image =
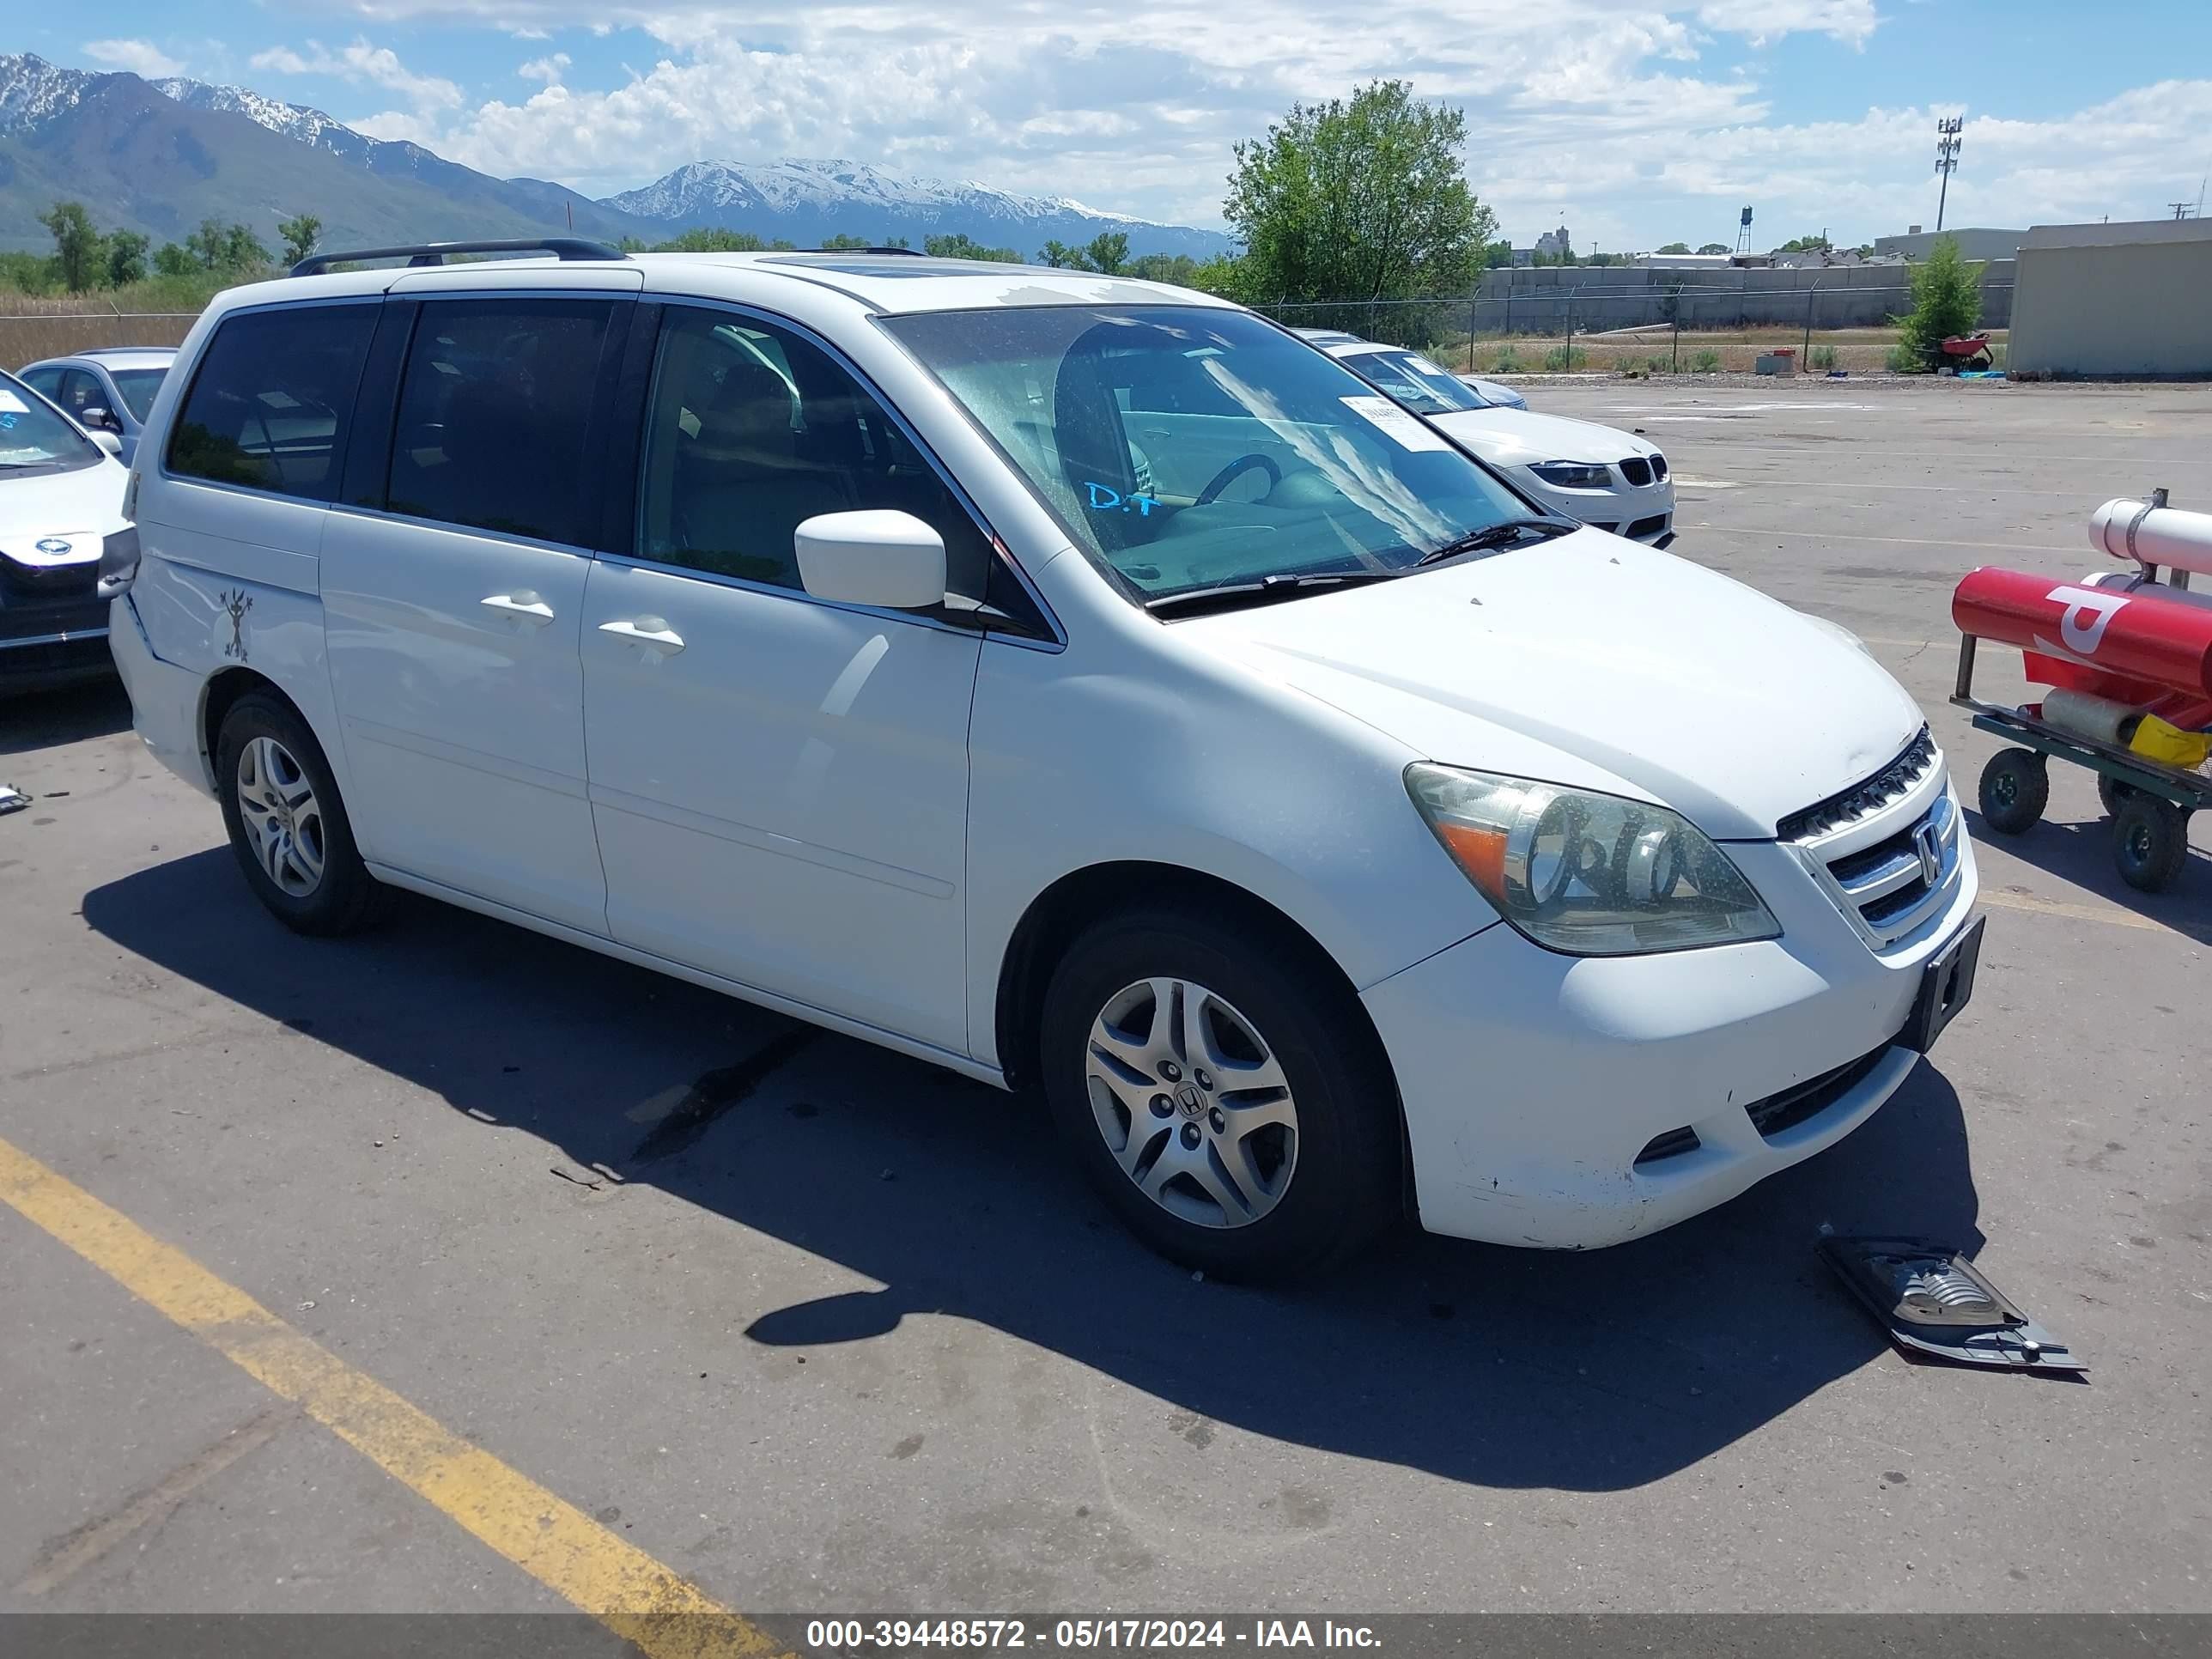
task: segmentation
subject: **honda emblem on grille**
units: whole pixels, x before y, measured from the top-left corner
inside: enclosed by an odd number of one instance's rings
[[[1936,830],[1932,821],[1923,821],[1911,833],[1919,860],[1923,880],[1931,890],[1939,884],[1942,872],[1942,853]]]

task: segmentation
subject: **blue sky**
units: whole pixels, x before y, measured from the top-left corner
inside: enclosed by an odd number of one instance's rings
[[[486,172],[554,178],[599,195],[639,185],[690,159],[836,155],[905,173],[960,178],[1179,222],[1215,224],[1232,148],[1297,100],[1336,96],[1370,76],[1395,75],[1469,112],[1469,179],[1520,243],[1564,217],[1579,249],[1732,240],[1736,209],[1754,204],[1761,246],[1814,228],[1852,242],[1934,220],[1933,119],[1963,112],[1968,123],[1948,222],[2006,226],[2074,218],[2160,216],[2212,169],[2212,7],[2201,0],[827,0],[801,7],[672,0],[105,0],[25,15],[0,40],[68,64],[191,75],[313,105],[379,137],[408,137]]]

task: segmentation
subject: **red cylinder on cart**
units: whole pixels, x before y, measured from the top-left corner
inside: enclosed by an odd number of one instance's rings
[[[2087,684],[2088,676],[2039,673],[2037,657],[2106,677],[2196,697],[2212,697],[2212,607],[2159,597],[2154,588],[2092,587],[2059,578],[1985,567],[1969,573],[1954,590],[1951,615],[1960,632],[2020,647],[2029,654],[2029,677],[2049,683]]]

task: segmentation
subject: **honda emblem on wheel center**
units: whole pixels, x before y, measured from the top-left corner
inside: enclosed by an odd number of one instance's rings
[[[1176,1097],[1182,1113],[1187,1116],[1194,1117],[1200,1115],[1203,1109],[1203,1101],[1200,1092],[1194,1085],[1185,1084],[1178,1092]]]

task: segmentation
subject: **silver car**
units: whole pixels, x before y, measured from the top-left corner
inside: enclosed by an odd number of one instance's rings
[[[176,353],[173,348],[112,347],[43,360],[19,370],[20,379],[60,407],[88,430],[103,430],[113,434],[120,442],[119,459],[127,466],[132,461],[143,424]]]

